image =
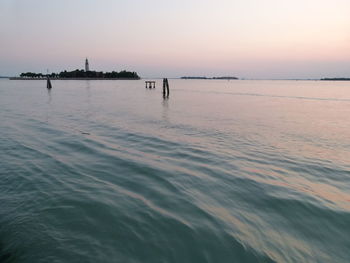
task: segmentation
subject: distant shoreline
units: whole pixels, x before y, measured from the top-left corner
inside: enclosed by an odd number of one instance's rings
[[[321,81],[350,81],[350,78],[322,78]]]
[[[311,79],[239,79],[217,78],[187,78],[181,77],[179,78],[168,78],[171,79],[194,80],[252,80],[257,81],[261,80],[276,81],[350,81],[350,78],[333,78]],[[160,78],[50,78],[50,80],[133,80],[152,79],[162,79]],[[34,78],[12,77],[8,77],[0,76],[0,79],[19,80],[46,80],[46,78]]]
[[[50,78],[50,80],[140,80],[137,78]],[[13,77],[8,78],[11,80],[48,80],[45,78],[31,78]]]
[[[184,76],[180,78],[182,79],[191,80],[195,79],[202,80],[239,80],[239,78],[231,76],[214,77],[210,77],[196,76]]]

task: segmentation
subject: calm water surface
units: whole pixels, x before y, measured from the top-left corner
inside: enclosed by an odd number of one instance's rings
[[[52,81],[53,89],[48,93],[44,81],[18,81],[0,80],[0,262],[129,262],[133,263],[174,262],[185,263],[224,262],[350,262],[350,82],[284,81],[244,81],[170,80],[171,92],[169,99],[162,99],[159,80],[155,90],[145,90],[143,81]]]

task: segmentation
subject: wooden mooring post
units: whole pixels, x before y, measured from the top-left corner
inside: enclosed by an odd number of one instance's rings
[[[47,77],[47,89],[50,90],[52,89],[52,85],[49,77]]]
[[[163,96],[165,97],[169,97],[170,92],[169,91],[169,83],[167,78],[164,78],[163,81]]]
[[[149,89],[154,88],[155,88],[155,86],[156,82],[154,81],[145,81],[146,87],[147,88],[151,88]]]

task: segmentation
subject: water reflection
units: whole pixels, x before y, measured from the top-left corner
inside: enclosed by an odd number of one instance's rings
[[[86,99],[86,106],[87,104],[86,113],[86,117],[91,117],[93,111],[92,111],[91,94],[91,84],[90,80],[86,80],[85,82],[86,96],[87,94]]]
[[[45,120],[47,122],[49,122],[49,119],[51,114],[51,110],[52,104],[51,106],[52,100],[52,98],[51,89],[47,89],[48,98],[47,99],[47,106]]]
[[[90,80],[86,80],[85,82],[86,86],[86,88],[89,92],[90,91],[91,85]]]
[[[162,109],[162,116],[163,120],[168,122],[169,121],[168,117],[169,105],[169,96],[163,96],[162,105],[163,106]]]
[[[47,104],[50,105],[52,100],[51,89],[47,89],[48,93],[48,99]]]
[[[89,106],[91,102],[91,84],[89,80],[86,80],[86,86],[85,86],[86,88],[87,100]]]

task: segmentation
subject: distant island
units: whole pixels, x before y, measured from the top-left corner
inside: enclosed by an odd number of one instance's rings
[[[350,78],[322,78],[321,81],[350,81]]]
[[[27,72],[28,73],[21,73],[19,78],[12,78],[15,79],[43,79],[49,77],[52,79],[140,79],[140,78],[136,72],[131,72],[123,70],[123,71],[118,72],[114,71],[110,72],[88,71],[82,70],[76,69],[78,70],[71,71],[67,71],[65,70],[59,73],[55,73],[47,74]]]
[[[185,77],[181,77],[181,79],[204,79],[208,80],[212,79],[227,80],[239,80],[237,79],[239,78],[230,76],[216,77],[209,77],[193,76],[183,76]]]
[[[54,73],[48,74],[28,72],[20,74],[20,77],[9,78],[15,80],[36,80],[45,79],[48,77],[52,79],[64,79],[85,80],[83,79],[92,80],[97,80],[101,79],[112,80],[119,79],[136,80],[141,79],[136,72],[132,72],[124,70],[119,72],[114,71],[110,72],[94,71],[90,70],[89,60],[86,58],[85,63],[85,70],[81,70],[77,69],[73,71],[67,71],[65,70],[59,73]]]

